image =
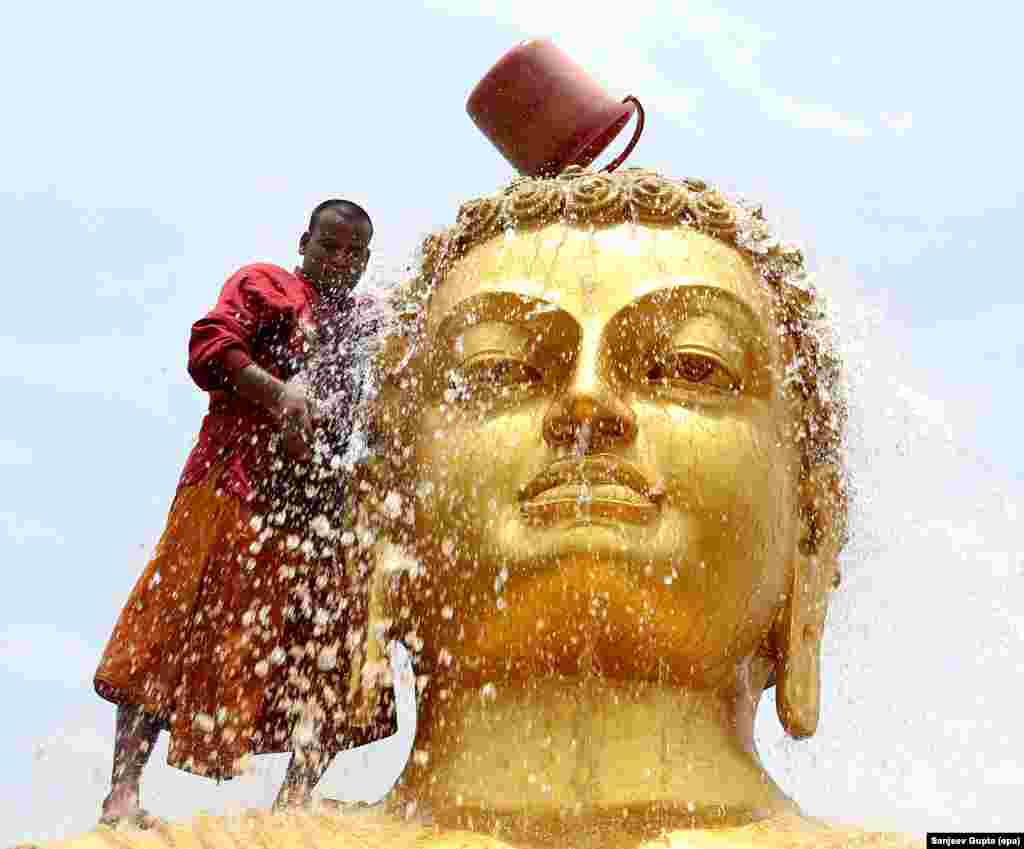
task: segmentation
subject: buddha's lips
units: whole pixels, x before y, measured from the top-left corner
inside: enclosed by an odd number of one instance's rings
[[[525,507],[530,501],[541,500],[545,493],[562,488],[582,488],[593,490],[605,487],[628,491],[627,500],[641,499],[652,504],[658,500],[660,492],[639,469],[627,461],[609,454],[600,454],[567,460],[557,461],[542,472],[520,491],[519,500]],[[601,497],[595,492],[595,498]]]

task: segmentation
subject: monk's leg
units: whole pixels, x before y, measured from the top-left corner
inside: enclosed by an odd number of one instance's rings
[[[293,752],[284,781],[273,806],[276,811],[297,806],[308,806],[311,802],[314,789],[333,761],[335,754],[317,750],[315,751],[297,751]]]
[[[146,816],[140,805],[140,783],[143,770],[151,755],[160,731],[160,722],[137,706],[121,704],[117,709],[115,744],[111,789],[102,806],[102,822],[113,823],[123,819],[144,820]]]

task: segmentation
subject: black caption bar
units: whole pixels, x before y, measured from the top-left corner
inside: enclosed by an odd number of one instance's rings
[[[927,832],[927,847],[982,847],[1020,847],[1024,849],[1024,832]]]

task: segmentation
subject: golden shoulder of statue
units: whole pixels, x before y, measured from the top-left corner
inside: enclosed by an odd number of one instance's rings
[[[846,494],[842,450],[845,415],[840,369],[800,252],[776,240],[758,208],[730,201],[699,180],[675,180],[635,168],[609,176],[574,168],[551,180],[518,179],[500,194],[465,204],[455,227],[427,241],[421,273],[394,292],[398,325],[381,354],[382,385],[373,403],[376,460],[361,467],[359,519],[372,534],[374,632],[403,640],[413,653],[419,688],[419,720],[413,758],[384,807],[365,813],[199,821],[166,834],[96,833],[62,844],[70,849],[117,846],[401,847],[909,846],[901,836],[838,831],[805,817],[764,770],[754,745],[753,720],[764,689],[775,685],[780,720],[795,738],[814,734],[819,714],[819,653],[830,591],[839,584],[838,557],[845,539]],[[380,648],[371,646],[363,679],[367,695]]]

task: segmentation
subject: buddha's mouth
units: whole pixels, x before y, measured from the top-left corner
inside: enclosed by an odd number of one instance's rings
[[[607,519],[646,524],[657,514],[660,493],[644,474],[631,463],[609,454],[600,454],[554,462],[520,491],[519,499],[524,517],[537,521],[568,519],[572,520]]]

